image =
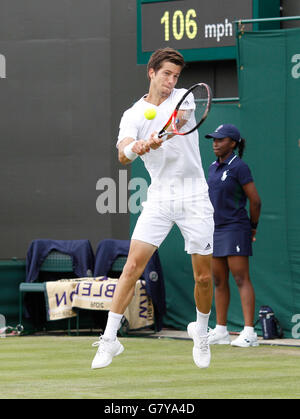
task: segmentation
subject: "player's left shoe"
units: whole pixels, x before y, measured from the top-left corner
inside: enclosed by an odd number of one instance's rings
[[[94,342],[92,346],[98,346],[98,349],[91,366],[92,369],[103,368],[109,365],[114,357],[120,355],[124,350],[124,348],[117,338],[113,341],[107,340],[101,335],[98,342]]]
[[[199,336],[197,329],[197,322],[193,322],[188,325],[187,331],[189,336],[193,339],[194,344],[193,349],[193,358],[196,365],[200,368],[208,368],[210,364],[211,356],[210,347],[208,341],[208,334],[204,336]]]

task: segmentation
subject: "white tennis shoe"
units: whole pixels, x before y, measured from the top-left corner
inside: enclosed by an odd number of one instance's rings
[[[113,341],[107,340],[100,336],[99,341],[93,343],[92,346],[98,346],[98,349],[91,366],[92,369],[103,368],[109,365],[112,361],[113,357],[121,354],[124,350],[124,348],[117,338]]]
[[[252,346],[254,347],[259,346],[258,340],[257,339],[257,335],[255,332],[251,333],[247,332],[248,331],[243,330],[237,338],[231,342],[232,347],[233,346],[240,347],[248,347]]]
[[[230,344],[231,342],[230,336],[227,330],[225,333],[220,332],[215,329],[211,329],[209,332],[208,337],[208,341],[210,345],[219,344]]]
[[[204,336],[199,336],[197,329],[197,322],[193,322],[188,325],[187,331],[189,336],[193,339],[194,344],[193,349],[193,358],[196,365],[200,368],[208,368],[210,364],[211,354],[209,345],[208,340],[208,334]]]

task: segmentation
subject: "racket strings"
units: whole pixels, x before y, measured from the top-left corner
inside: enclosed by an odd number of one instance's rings
[[[178,111],[176,119],[176,128],[177,132],[182,133],[190,131],[194,127],[201,121],[207,111],[208,104],[209,100],[209,92],[205,87],[201,85],[197,85],[193,90],[186,98],[181,105]]]
[[[196,121],[198,121],[199,122],[202,118],[207,109],[209,99],[208,90],[203,86],[199,86],[195,89],[194,96],[196,106],[195,111],[195,115]]]
[[[198,128],[203,123],[207,116],[211,106],[212,95],[210,87],[204,83],[198,83],[190,88],[183,96],[167,123],[158,134],[159,139],[165,137],[170,139],[170,135],[184,135],[189,134]]]

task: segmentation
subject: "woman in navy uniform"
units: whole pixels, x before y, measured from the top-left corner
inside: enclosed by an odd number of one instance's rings
[[[260,213],[261,201],[256,188],[248,165],[241,160],[245,146],[245,140],[241,138],[239,130],[232,124],[222,124],[213,133],[205,136],[213,139],[213,150],[218,159],[210,165],[208,177],[209,194],[214,210],[215,231],[212,267],[215,286],[215,300],[217,319],[217,327],[209,332],[209,344],[229,344],[242,347],[257,346],[257,335],[254,331],[255,293],[249,276],[249,258],[252,254],[252,242],[254,241]],[[230,300],[229,277],[230,271],[234,278],[240,294],[245,326],[239,337],[231,342],[227,328],[227,314]],[[249,216],[246,208],[247,198],[249,202]],[[233,152],[237,149],[238,155]]]

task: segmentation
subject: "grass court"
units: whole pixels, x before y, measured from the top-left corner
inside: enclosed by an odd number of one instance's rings
[[[218,345],[212,346],[212,360],[210,368],[203,370],[196,367],[192,359],[192,348],[193,344],[191,340],[138,338],[120,338],[126,350],[111,363],[106,369],[90,370],[91,363],[97,348],[91,346],[97,337],[49,336],[31,336],[29,337],[9,337],[0,339],[0,398],[5,399],[178,399],[300,399],[300,348],[296,347],[261,345],[255,348],[236,348],[229,346]]]

